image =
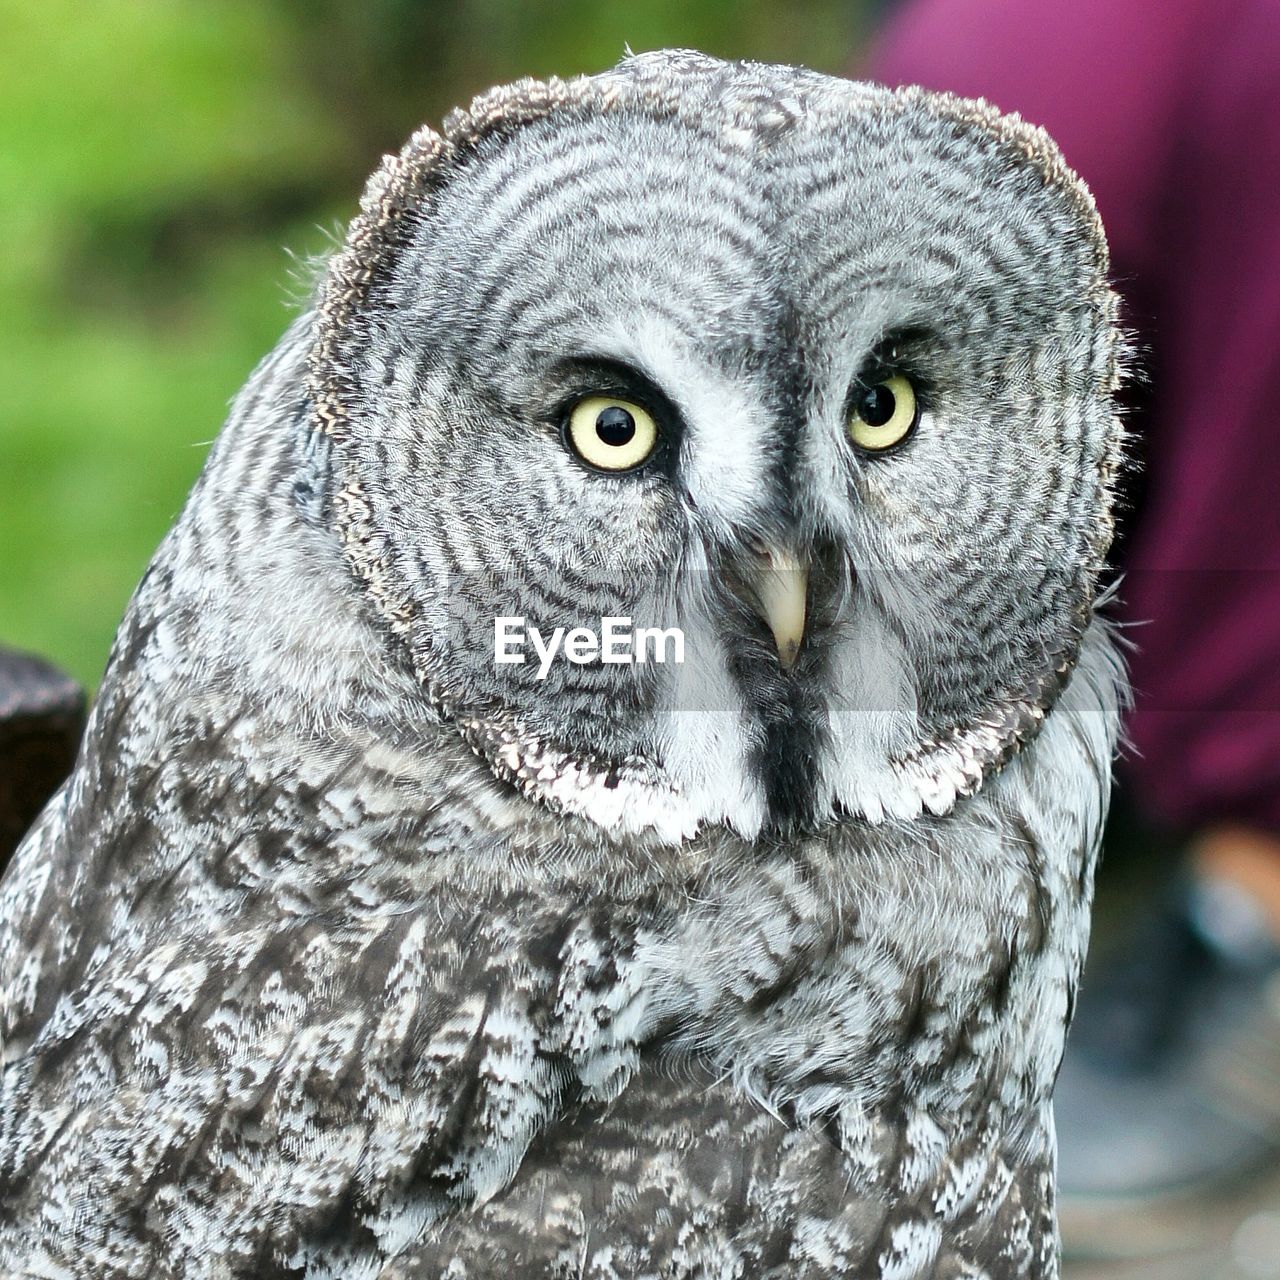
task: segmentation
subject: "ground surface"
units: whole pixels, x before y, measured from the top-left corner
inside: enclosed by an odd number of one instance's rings
[[[1112,1261],[1068,1260],[1063,1280],[1272,1280],[1280,1276],[1280,1167],[1218,1202],[1172,1203],[1163,1208],[1090,1221],[1063,1219],[1068,1241],[1082,1236],[1108,1243],[1119,1257]]]

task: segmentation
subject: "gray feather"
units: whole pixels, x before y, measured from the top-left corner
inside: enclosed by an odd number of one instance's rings
[[[0,1269],[7,1275],[90,1277],[1053,1277],[1057,1271],[1051,1094],[1082,959],[1124,677],[1094,606],[1121,440],[1112,404],[1122,353],[1101,230],[1087,194],[1042,133],[977,103],[680,53],[642,56],[596,78],[497,89],[385,162],[318,296],[243,390],[180,519],[158,552],[122,624],[75,773],[21,847],[0,889]],[[562,443],[558,416],[589,370],[629,369],[657,389],[674,423],[664,468],[623,478],[590,473]],[[498,614],[564,621],[622,614],[683,627],[685,665],[495,667],[490,630]],[[815,560],[809,640],[789,674],[732,585],[757,541],[803,544]],[[908,448],[862,457],[844,435],[849,387],[884,344],[919,378],[926,409]]]

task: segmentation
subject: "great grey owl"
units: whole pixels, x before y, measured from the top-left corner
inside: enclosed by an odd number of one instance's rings
[[[1090,197],[1043,133],[983,104],[686,53],[658,53],[587,79],[520,83],[488,93],[381,165],[311,307],[254,374],[123,621],[74,774],[31,831],[4,882],[0,1262],[6,1275],[53,1277],[709,1277],[1047,1277],[1057,1272],[1051,1089],[1074,1000],[1123,682],[1112,639],[1095,611],[1121,440],[1112,403],[1121,361],[1104,240]],[[570,637],[545,663],[529,647],[534,628],[603,626],[660,630],[646,662],[615,661]]]

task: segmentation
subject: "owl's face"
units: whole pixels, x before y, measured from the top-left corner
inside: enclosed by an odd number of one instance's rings
[[[1117,356],[1104,247],[1090,201],[1043,136],[971,104],[853,84],[787,68],[734,66],[688,55],[650,55],[570,86],[516,85],[412,144],[378,179],[326,286],[314,364],[319,421],[334,439],[337,520],[355,565],[401,647],[459,730],[530,797],[623,829],[650,826],[673,838],[722,821],[742,833],[947,810],[1032,734],[1066,678],[1088,621],[1097,570],[1109,536],[1108,489],[1118,443],[1111,403]],[[495,619],[518,617],[528,626],[599,629],[605,616],[683,631],[684,662],[608,662],[496,662]]]

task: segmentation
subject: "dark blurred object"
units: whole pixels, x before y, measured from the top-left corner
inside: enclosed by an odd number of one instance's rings
[[[0,870],[5,866],[21,838],[73,766],[85,723],[86,701],[83,688],[52,665],[37,658],[7,650],[0,650]]]

